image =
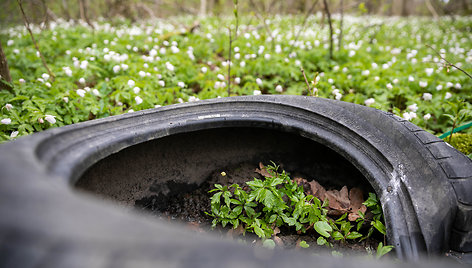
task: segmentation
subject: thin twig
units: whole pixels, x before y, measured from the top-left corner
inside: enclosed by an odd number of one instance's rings
[[[275,42],[272,32],[266,22],[264,18],[263,19],[259,13],[260,12],[258,7],[257,6],[254,2],[253,0],[250,0],[251,5],[256,9],[256,11],[255,13],[259,20],[262,20],[264,27],[266,31],[269,35],[271,39],[272,48],[274,48],[275,45],[274,40]]]
[[[330,32],[330,49],[329,51],[330,59],[333,59],[333,31],[331,15],[329,9],[328,4],[326,0],[323,0],[325,9],[328,19],[329,26]]]
[[[340,30],[338,44],[338,51],[340,51],[342,46],[343,32],[343,28],[344,10],[344,2],[345,1],[341,0],[340,5],[340,12],[341,16],[340,21]]]
[[[461,68],[455,65],[446,59],[436,50],[431,46],[427,44],[424,44],[431,49],[436,53],[437,53],[440,58],[447,63],[448,66],[453,67],[462,72],[470,78],[472,79],[472,76],[467,72]]]
[[[294,41],[290,47],[289,51],[292,51],[293,48],[298,39],[300,34],[301,34],[302,30],[304,30],[307,20],[307,19],[309,16],[313,11],[316,5],[318,4],[319,0],[316,0],[310,8],[305,15],[304,19],[303,20],[302,25],[299,29],[295,36]]]
[[[310,94],[310,88],[308,80],[304,71],[303,67],[300,68],[305,80],[307,87],[308,94]]]
[[[30,29],[29,22],[26,16],[22,6],[21,0],[17,0],[17,2],[20,8],[24,21],[25,25],[27,29],[30,34],[31,38],[38,53],[41,59],[43,65],[46,69],[51,78],[51,82],[55,80],[55,76],[49,68],[42,53],[41,52],[37,43],[34,37],[32,30]]]
[[[228,27],[229,37],[229,52],[228,69],[228,90],[227,88],[228,97],[230,96],[231,90],[231,63],[232,57],[231,59],[232,51],[232,38],[231,29],[232,28]]]

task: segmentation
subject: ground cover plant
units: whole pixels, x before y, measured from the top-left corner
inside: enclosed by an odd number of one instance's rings
[[[103,117],[176,103],[228,96],[228,82],[231,86],[230,95],[277,94],[309,95],[340,100],[369,106],[391,112],[412,122],[437,135],[441,134],[470,120],[472,81],[467,75],[448,64],[445,60],[464,70],[472,70],[472,45],[470,34],[472,21],[470,17],[441,18],[435,21],[429,18],[367,17],[345,16],[343,22],[342,45],[333,51],[333,59],[329,57],[329,28],[322,26],[320,15],[310,16],[305,21],[303,16],[271,16],[262,21],[253,17],[239,14],[237,31],[235,35],[235,18],[204,17],[198,20],[194,17],[181,17],[130,24],[96,21],[93,30],[88,24],[60,21],[51,23],[48,28],[33,25],[32,29],[42,53],[55,77],[50,76],[43,66],[33,43],[24,26],[2,29],[0,37],[10,68],[13,90],[0,90],[0,140],[5,141],[45,129]],[[339,16],[333,15],[335,48],[340,41]],[[461,102],[461,112],[466,115],[461,122],[454,120],[458,112],[453,105]],[[228,26],[233,32],[230,45]]]
[[[245,185],[234,184],[230,185],[215,184],[210,193],[214,193],[210,199],[211,209],[207,214],[213,218],[212,225],[213,229],[220,224],[224,227],[230,225],[240,233],[250,232],[255,234],[261,239],[264,246],[271,248],[277,246],[284,247],[284,242],[278,235],[283,228],[299,234],[308,233],[316,238],[316,244],[322,246],[333,247],[332,243],[336,241],[344,246],[349,239],[360,242],[370,237],[375,230],[384,236],[384,242],[378,243],[376,256],[381,257],[390,251],[393,247],[384,245],[386,232],[381,206],[379,201],[374,193],[369,193],[368,199],[364,201],[363,192],[358,188],[349,189],[345,186],[340,190],[327,190],[316,181],[308,181],[302,178],[290,178],[289,174],[274,164],[265,166],[261,163],[256,172],[263,176],[263,179],[254,178],[245,182]],[[296,246],[304,248],[310,247],[309,243],[299,239]]]

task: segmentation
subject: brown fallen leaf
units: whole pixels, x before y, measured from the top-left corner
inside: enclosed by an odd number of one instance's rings
[[[344,213],[348,212],[350,205],[350,203],[347,186],[343,186],[341,190],[331,190],[327,191],[325,195],[328,200],[328,205],[330,209],[328,213],[328,215],[339,216],[343,215]]]
[[[236,229],[232,228],[226,233],[226,235],[228,238],[232,238],[240,236],[242,234],[244,234],[244,227],[243,229],[242,225],[238,225],[238,227]]]
[[[267,170],[262,163],[261,161],[259,164],[259,169],[257,168],[256,167],[255,172],[265,177],[271,177],[269,178],[273,177]]]
[[[199,222],[188,222],[187,224],[187,228],[188,228],[193,231],[200,232],[198,233],[203,233],[204,231],[200,226],[198,223]]]
[[[273,231],[273,235],[275,236],[280,233],[280,229],[277,227],[275,227]]]
[[[319,200],[324,201],[326,193],[326,191],[324,187],[320,185],[317,181],[314,180],[309,182],[311,193],[313,196],[318,198]]]
[[[272,238],[276,245],[280,247],[283,247],[284,246],[284,242],[283,241],[280,237],[274,236]]]
[[[362,189],[356,188],[352,188],[349,192],[350,205],[350,209],[349,207],[350,212],[348,215],[348,220],[350,221],[354,221],[358,219],[359,218],[358,211],[360,211],[363,213],[365,213],[367,209],[365,205],[361,204],[364,202]]]

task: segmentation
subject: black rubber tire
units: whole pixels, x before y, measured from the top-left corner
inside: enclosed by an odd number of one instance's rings
[[[418,127],[394,115],[363,106],[333,100],[296,96],[250,96],[216,99],[175,105],[106,118],[49,130],[0,145],[0,266],[9,267],[131,267],[164,266],[218,267],[224,265],[267,266],[310,265],[315,261],[328,267],[346,264],[346,260],[333,259],[323,255],[317,257],[287,252],[255,251],[237,243],[194,234],[140,214],[125,212],[114,205],[77,192],[71,187],[89,167],[106,157],[121,150],[143,142],[177,134],[209,129],[232,127],[249,127],[271,129],[297,134],[327,146],[347,159],[364,175],[381,199],[386,221],[388,241],[396,247],[397,257],[406,260],[416,260],[423,255],[438,256],[452,249],[465,262],[469,262],[472,250],[472,161],[441,140]],[[395,263],[382,263],[386,265],[394,267]],[[379,264],[367,262],[366,266]]]

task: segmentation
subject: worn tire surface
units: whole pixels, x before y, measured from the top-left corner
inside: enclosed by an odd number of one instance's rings
[[[72,187],[86,170],[101,159],[134,145],[172,135],[208,129],[232,127],[249,127],[271,129],[300,135],[327,146],[347,159],[362,173],[381,199],[386,221],[388,241],[396,247],[397,257],[404,260],[422,260],[414,266],[435,267],[442,264],[423,261],[422,256],[439,256],[451,251],[462,262],[471,262],[472,242],[472,161],[446,143],[418,127],[394,115],[363,106],[333,100],[296,96],[250,96],[216,99],[175,105],[96,120],[49,130],[0,145],[0,267],[138,267],[175,266],[179,267],[264,266],[278,267],[311,265],[315,262],[322,267],[352,266],[352,259],[333,259],[327,255],[313,256],[290,252],[276,252],[250,248],[232,241],[222,241],[210,236],[198,235],[141,214],[126,212],[115,205],[76,191]],[[380,264],[364,259],[355,259],[355,265],[376,266]],[[383,266],[397,267],[396,263],[384,262]]]

